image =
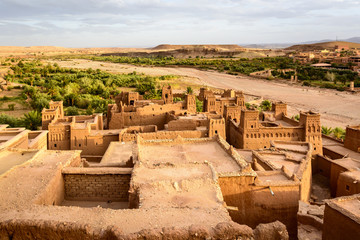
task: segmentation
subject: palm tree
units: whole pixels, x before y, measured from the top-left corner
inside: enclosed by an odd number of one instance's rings
[[[328,127],[322,126],[322,134],[327,135],[325,136],[329,136],[333,131],[334,130],[330,127]]]
[[[37,111],[30,111],[29,113],[25,114],[24,113],[24,117],[23,121],[26,128],[32,130],[37,130],[38,128],[38,126],[40,126],[42,121],[41,114]]]
[[[193,94],[193,90],[192,87],[188,86],[186,90],[186,93],[189,94]]]
[[[272,106],[271,102],[269,100],[265,100],[261,103],[260,107],[263,111],[267,111],[271,110],[271,106]]]
[[[333,130],[333,134],[335,138],[339,139],[344,140],[345,136],[345,130],[339,127],[337,127]]]

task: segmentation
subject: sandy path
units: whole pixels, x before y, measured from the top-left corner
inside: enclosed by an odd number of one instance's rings
[[[85,68],[98,68],[102,70],[119,73],[129,73],[135,71],[150,75],[166,75],[171,74],[183,76],[193,79],[194,84],[205,85],[220,88],[231,88],[244,91],[246,93],[262,96],[266,99],[287,102],[289,107],[288,110],[290,116],[295,114],[300,110],[304,111],[313,110],[321,113],[323,125],[333,127],[360,124],[360,96],[344,92],[340,92],[332,90],[304,87],[285,84],[271,81],[255,79],[244,76],[236,76],[210,71],[205,71],[189,68],[142,67],[122,64],[99,62],[84,60],[75,60],[71,61],[56,61],[59,65],[64,67]]]

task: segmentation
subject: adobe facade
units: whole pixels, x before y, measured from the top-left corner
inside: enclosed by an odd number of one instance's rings
[[[241,110],[241,117],[239,123],[231,120],[229,126],[230,138],[228,139],[229,143],[238,148],[243,149],[265,149],[270,147],[270,140],[293,141],[304,141],[312,144],[313,150],[313,154],[322,154],[321,127],[320,118],[320,114],[312,112],[300,112],[300,120],[298,121],[292,119],[287,116],[286,104],[282,103],[273,103],[272,111],[259,113],[259,110]]]
[[[163,100],[140,100],[144,98],[137,93],[128,92],[124,92],[117,96],[115,100],[116,104],[109,105],[109,109],[107,121],[109,129],[104,129],[103,117],[101,113],[88,116],[64,116],[64,114],[62,102],[50,102],[50,108],[42,110],[43,125],[43,129],[48,129],[49,133],[48,140],[48,149],[53,150],[82,150],[82,157],[97,159],[103,155],[111,142],[116,141],[126,142],[131,141],[135,141],[136,136],[139,135],[146,139],[173,139],[179,136],[186,138],[197,138],[212,137],[217,134],[226,137],[225,126],[225,121],[220,115],[212,114],[196,114],[196,100],[194,95],[185,95],[184,100],[173,104],[173,96],[171,87],[163,87]],[[119,112],[115,111],[119,106],[121,110]]]
[[[344,142],[344,146],[349,149],[350,149],[356,152],[360,152],[360,125],[356,126],[347,126],[346,129],[346,137]]]

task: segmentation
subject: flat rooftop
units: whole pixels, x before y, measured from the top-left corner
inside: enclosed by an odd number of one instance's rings
[[[283,172],[279,171],[263,172],[265,171],[257,171],[257,176],[260,182],[266,184],[276,183],[283,182],[281,183],[288,182],[293,182],[293,180],[289,179]]]
[[[344,156],[355,159],[360,160],[360,153],[358,153],[347,148],[345,148],[342,144],[340,145],[332,145],[322,146],[325,148],[330,150],[334,152],[336,152]]]
[[[33,157],[38,151],[31,151],[23,150],[25,151],[20,151],[2,150],[4,151],[0,151],[0,175],[6,172],[12,168],[13,167],[17,165],[23,164],[25,162],[33,158]]]
[[[217,172],[225,173],[228,172],[236,172],[241,170],[241,168],[233,158],[215,141],[210,141],[206,142],[202,142],[189,144],[159,145],[140,145],[139,153],[143,156],[142,162],[149,165],[154,165],[169,162],[173,164],[184,164],[196,162],[202,162],[206,161],[212,164]]]
[[[335,199],[327,200],[326,202],[331,208],[335,209],[344,215],[350,218],[359,224],[360,224],[360,194],[356,194],[354,195],[336,198]]]
[[[125,144],[118,142],[114,142],[105,154],[102,162],[118,162],[130,156],[138,158],[131,175],[130,189],[138,191],[139,203],[139,209],[119,209],[119,205],[111,208],[103,208],[90,203],[85,207],[73,206],[73,203],[64,202],[64,206],[54,206],[50,203],[43,203],[42,196],[56,185],[56,181],[64,168],[71,165],[74,159],[80,162],[80,151],[57,151],[41,150],[33,160],[15,168],[0,177],[0,224],[9,220],[18,221],[28,220],[39,222],[47,221],[53,223],[55,227],[61,224],[82,228],[86,226],[87,231],[92,231],[96,233],[103,233],[104,229],[110,228],[123,234],[133,234],[137,236],[140,231],[166,228],[189,229],[193,226],[200,226],[213,234],[219,223],[233,224],[223,200],[220,188],[217,182],[216,171],[240,171],[241,168],[226,150],[221,147],[220,143],[214,140],[201,140],[195,139],[185,143],[173,143],[169,140],[159,141],[150,141],[138,140],[138,144]]]
[[[332,162],[337,164],[349,170],[353,170],[357,171],[360,170],[360,160],[358,160],[350,158],[344,158],[340,159],[332,160]]]
[[[131,142],[123,143],[125,142],[111,142],[108,148],[102,158],[100,164],[119,163],[126,163],[130,158],[133,154],[133,150],[134,144]]]

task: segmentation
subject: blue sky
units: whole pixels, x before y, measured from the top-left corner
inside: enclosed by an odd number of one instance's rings
[[[0,45],[33,46],[96,47],[147,47],[165,43],[170,44],[227,44],[300,42],[312,40],[333,39],[337,36],[341,39],[360,36],[360,0],[257,0],[0,0]]]

